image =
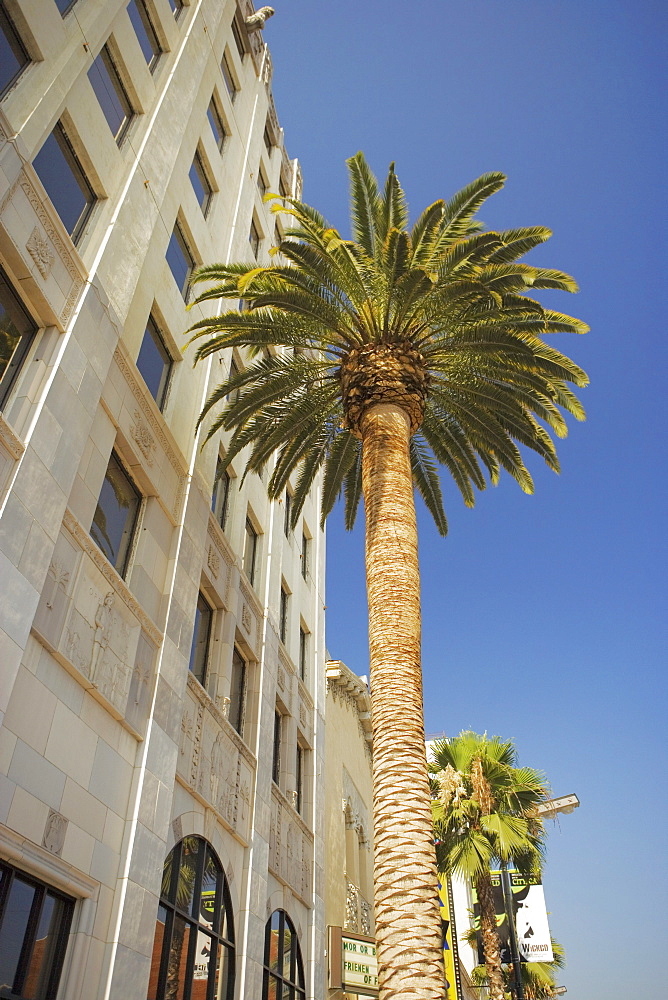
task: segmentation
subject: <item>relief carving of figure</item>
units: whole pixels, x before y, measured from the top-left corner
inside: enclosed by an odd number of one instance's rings
[[[115,598],[114,591],[109,591],[98,606],[94,619],[95,629],[90,669],[90,678],[100,687],[104,686],[100,683],[100,676],[102,672],[106,652],[109,645],[112,622],[112,611]]]

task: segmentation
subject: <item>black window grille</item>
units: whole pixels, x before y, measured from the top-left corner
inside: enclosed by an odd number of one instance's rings
[[[61,892],[4,862],[0,862],[0,996],[42,1000],[53,1000],[57,993],[70,930],[75,900]]]
[[[305,1000],[305,984],[301,951],[294,925],[284,910],[274,910],[266,925],[264,955],[264,972],[262,1000],[273,1000],[273,998],[289,998],[289,1000]]]
[[[232,1000],[234,991],[235,963],[234,924],[229,886],[219,859],[207,841],[197,836],[187,836],[175,846],[167,858],[163,870],[161,897],[158,908],[147,1000],[223,1000]]]

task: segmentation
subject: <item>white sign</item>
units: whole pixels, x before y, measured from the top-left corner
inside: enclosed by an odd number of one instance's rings
[[[362,941],[342,934],[341,942],[342,948],[342,984],[344,989],[352,990],[359,993],[360,989],[365,987],[374,989],[378,987],[378,974],[375,944],[369,941]]]
[[[554,960],[542,884],[531,884],[524,898],[515,899],[516,911],[516,926],[518,945],[521,958],[530,962],[552,962]]]

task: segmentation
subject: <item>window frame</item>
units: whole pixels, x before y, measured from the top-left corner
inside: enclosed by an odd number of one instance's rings
[[[292,503],[292,495],[289,489],[286,488],[284,502],[284,508],[283,529],[286,539],[289,539],[292,530],[291,525]]]
[[[221,1000],[233,1000],[236,972],[236,949],[233,907],[228,879],[217,853],[209,842],[196,834],[190,834],[179,841],[169,853],[164,861],[161,893],[157,911],[153,948],[154,960],[161,910],[164,915],[156,980],[154,984],[149,981],[149,993],[158,998],[165,998],[176,923],[180,921],[188,932],[188,944],[183,972],[184,995],[192,996],[197,947],[203,937],[211,942],[206,993],[207,997],[213,997],[216,983],[216,964],[211,962],[214,954],[221,954],[220,968],[227,966],[229,973],[225,995],[214,994]],[[186,908],[180,904],[178,893],[184,853],[197,842],[197,848],[191,898]],[[213,910],[211,922],[202,918],[202,904],[205,877],[211,861],[215,871],[215,887],[213,891]],[[227,963],[222,959],[226,949]]]
[[[3,859],[0,859],[0,935],[7,917],[12,917],[7,905],[11,902],[11,890],[16,879],[33,888],[34,893],[15,967],[14,978],[6,996],[21,996],[31,969],[31,961],[35,952],[36,936],[40,929],[40,923],[47,897],[54,898],[60,905],[60,912],[52,914],[49,924],[57,920],[54,936],[54,943],[51,951],[45,950],[46,959],[44,971],[40,969],[39,981],[41,986],[46,981],[42,996],[55,997],[58,991],[71,930],[76,899]]]
[[[233,478],[229,473],[227,468],[220,468],[224,465],[222,457],[219,456],[217,460],[215,479],[212,492],[211,509],[216,521],[224,533],[230,511],[230,492]],[[222,496],[222,503],[219,495],[220,483],[224,483],[225,487]]]
[[[207,110],[207,117],[217,146],[221,155],[230,133],[227,127],[223,116],[220,110],[218,102],[213,92]],[[214,127],[215,122],[218,127]]]
[[[240,89],[232,69],[228,51],[224,51],[220,64],[221,72],[229,98],[231,103],[234,104]]]
[[[294,924],[285,910],[277,909],[272,912],[265,926],[262,1000],[268,1000],[270,981],[273,981],[275,997],[289,996],[295,1000],[306,1000],[306,991],[303,961],[297,933]],[[290,935],[290,973],[286,979],[284,970],[285,940],[285,930],[287,924]],[[272,939],[274,919],[278,915],[277,959],[275,967],[271,965]],[[279,967],[279,958],[282,967]]]
[[[214,195],[214,188],[207,169],[204,155],[198,145],[195,152],[188,176],[204,218],[208,215]],[[194,169],[203,191],[203,198],[201,201],[191,175]]]
[[[272,766],[271,773],[273,783],[280,788],[282,748],[283,738],[283,716],[277,704],[275,710],[274,725],[272,747]]]
[[[186,305],[189,301],[192,289],[190,283],[192,274],[197,265],[197,261],[191,249],[190,244],[184,233],[183,228],[177,217],[165,254],[165,258],[171,273],[183,299]],[[188,267],[181,286],[178,285],[177,278],[173,271],[167,255],[172,244],[172,240],[174,239]]]
[[[246,48],[236,14],[231,20],[231,31],[241,60],[243,60],[247,54]]]
[[[289,618],[290,592],[283,580],[280,587],[279,610],[279,637],[283,645],[287,645],[289,634]]]
[[[162,412],[166,404],[169,391],[174,364],[174,359],[166,344],[159,324],[152,311],[148,315],[144,334],[136,362],[136,366],[158,408]],[[142,351],[147,335],[150,337],[159,354],[163,360],[163,369],[157,391],[153,393],[139,365]]]
[[[257,223],[254,214],[251,219],[248,239],[251,249],[256,261],[258,258],[262,241],[262,238],[259,227]]]
[[[14,310],[24,318],[25,324],[25,330],[17,329],[12,318],[12,308],[4,307],[5,313],[9,318],[18,334],[19,338],[7,362],[6,368],[0,374],[0,413],[4,412],[19,377],[28,355],[38,335],[40,329],[33,319],[15,290],[14,285],[6,271],[0,265],[0,297],[4,287],[7,291],[6,295]]]
[[[298,663],[300,680],[306,682],[308,654],[309,632],[300,622],[299,631],[299,658]]]
[[[128,14],[148,68],[150,73],[153,74],[161,57],[165,52],[159,37],[147,6],[145,0],[131,0],[127,8]],[[153,54],[150,60],[146,59],[146,55],[138,35],[136,25],[128,11],[133,2]]]
[[[3,0],[0,0],[0,30],[4,34],[8,44],[19,65],[13,75],[7,79],[4,86],[0,86],[0,101],[4,98],[13,87],[24,71],[33,61],[10,14]],[[21,56],[23,61],[18,60]]]
[[[137,116],[131,100],[123,81],[109,44],[109,38],[95,57],[87,75],[90,84],[96,96],[98,103],[117,145],[121,146],[133,121]],[[125,114],[115,134],[104,107],[101,101],[92,78],[91,73],[96,66],[99,59],[105,70],[119,104],[120,110]],[[106,90],[106,82],[102,78],[102,82]]]
[[[67,227],[60,213],[58,207],[35,165],[48,140],[53,137],[70,171],[86,200],[77,220],[69,234],[74,246],[78,244],[89,221],[92,213],[99,199],[88,178],[65,127],[59,118],[53,129],[36,154],[32,162],[33,167],[46,191],[49,198],[63,226],[67,231]]]
[[[235,642],[233,646],[232,669],[230,683],[230,700],[228,714],[228,721],[242,739],[245,725],[246,703],[248,684],[248,661]],[[241,665],[237,672],[241,675],[240,683],[236,686],[239,692],[238,697],[232,698],[235,691],[235,665]]]
[[[242,564],[244,572],[253,588],[256,580],[258,545],[259,534],[250,516],[247,514],[245,523],[244,534],[244,544]],[[250,542],[250,557],[247,556],[247,548]]]
[[[168,0],[169,5],[175,20],[178,21],[182,14],[185,6],[183,0]]]
[[[97,504],[91,523],[90,536],[105,557],[114,568],[121,578],[125,579],[130,565],[131,557],[137,535],[137,530],[144,501],[144,496],[125,466],[119,454],[114,447],[111,452],[104,478],[100,488]],[[95,526],[101,532],[107,533],[95,520],[99,509],[105,514],[104,508],[101,507],[100,500],[104,486],[109,477],[109,470],[114,462],[137,500],[134,512],[130,513],[124,522],[117,553],[111,551],[112,559],[94,533]],[[109,480],[113,492],[115,493],[113,482]],[[107,543],[110,541],[107,535]]]
[[[310,569],[310,561],[311,539],[302,529],[302,541],[300,557],[301,565],[301,573],[302,577],[306,582]]]
[[[193,633],[188,667],[189,671],[202,686],[206,689],[210,665],[213,628],[215,610],[200,588],[198,595],[195,611],[195,618],[193,624]],[[201,603],[206,611],[205,640],[202,644],[203,652],[200,664],[197,650],[201,643],[200,632],[203,618]]]

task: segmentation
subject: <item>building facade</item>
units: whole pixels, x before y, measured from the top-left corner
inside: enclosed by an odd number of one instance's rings
[[[326,665],[326,715],[327,735],[325,747],[325,917],[328,928],[338,928],[361,939],[374,937],[373,895],[372,742],[370,697],[366,678],[357,676],[341,661],[329,660]],[[357,994],[349,993],[337,984],[341,979],[341,955],[330,936],[328,954],[328,976],[323,996],[333,1000],[344,1000]],[[377,996],[377,989],[370,988],[367,996]]]
[[[271,93],[271,59],[248,0],[0,0],[0,982],[15,995],[77,1000],[230,1000],[322,996],[325,942],[322,812],[324,677],[324,543],[315,496],[308,501],[295,531],[288,525],[289,490],[280,502],[268,502],[264,481],[236,462],[219,476],[226,438],[219,433],[205,446],[196,420],[209,390],[245,357],[228,351],[194,367],[183,330],[205,315],[198,306],[186,313],[189,273],[201,262],[268,259],[284,223],[262,202],[265,191],[301,194],[299,163],[287,157]]]

